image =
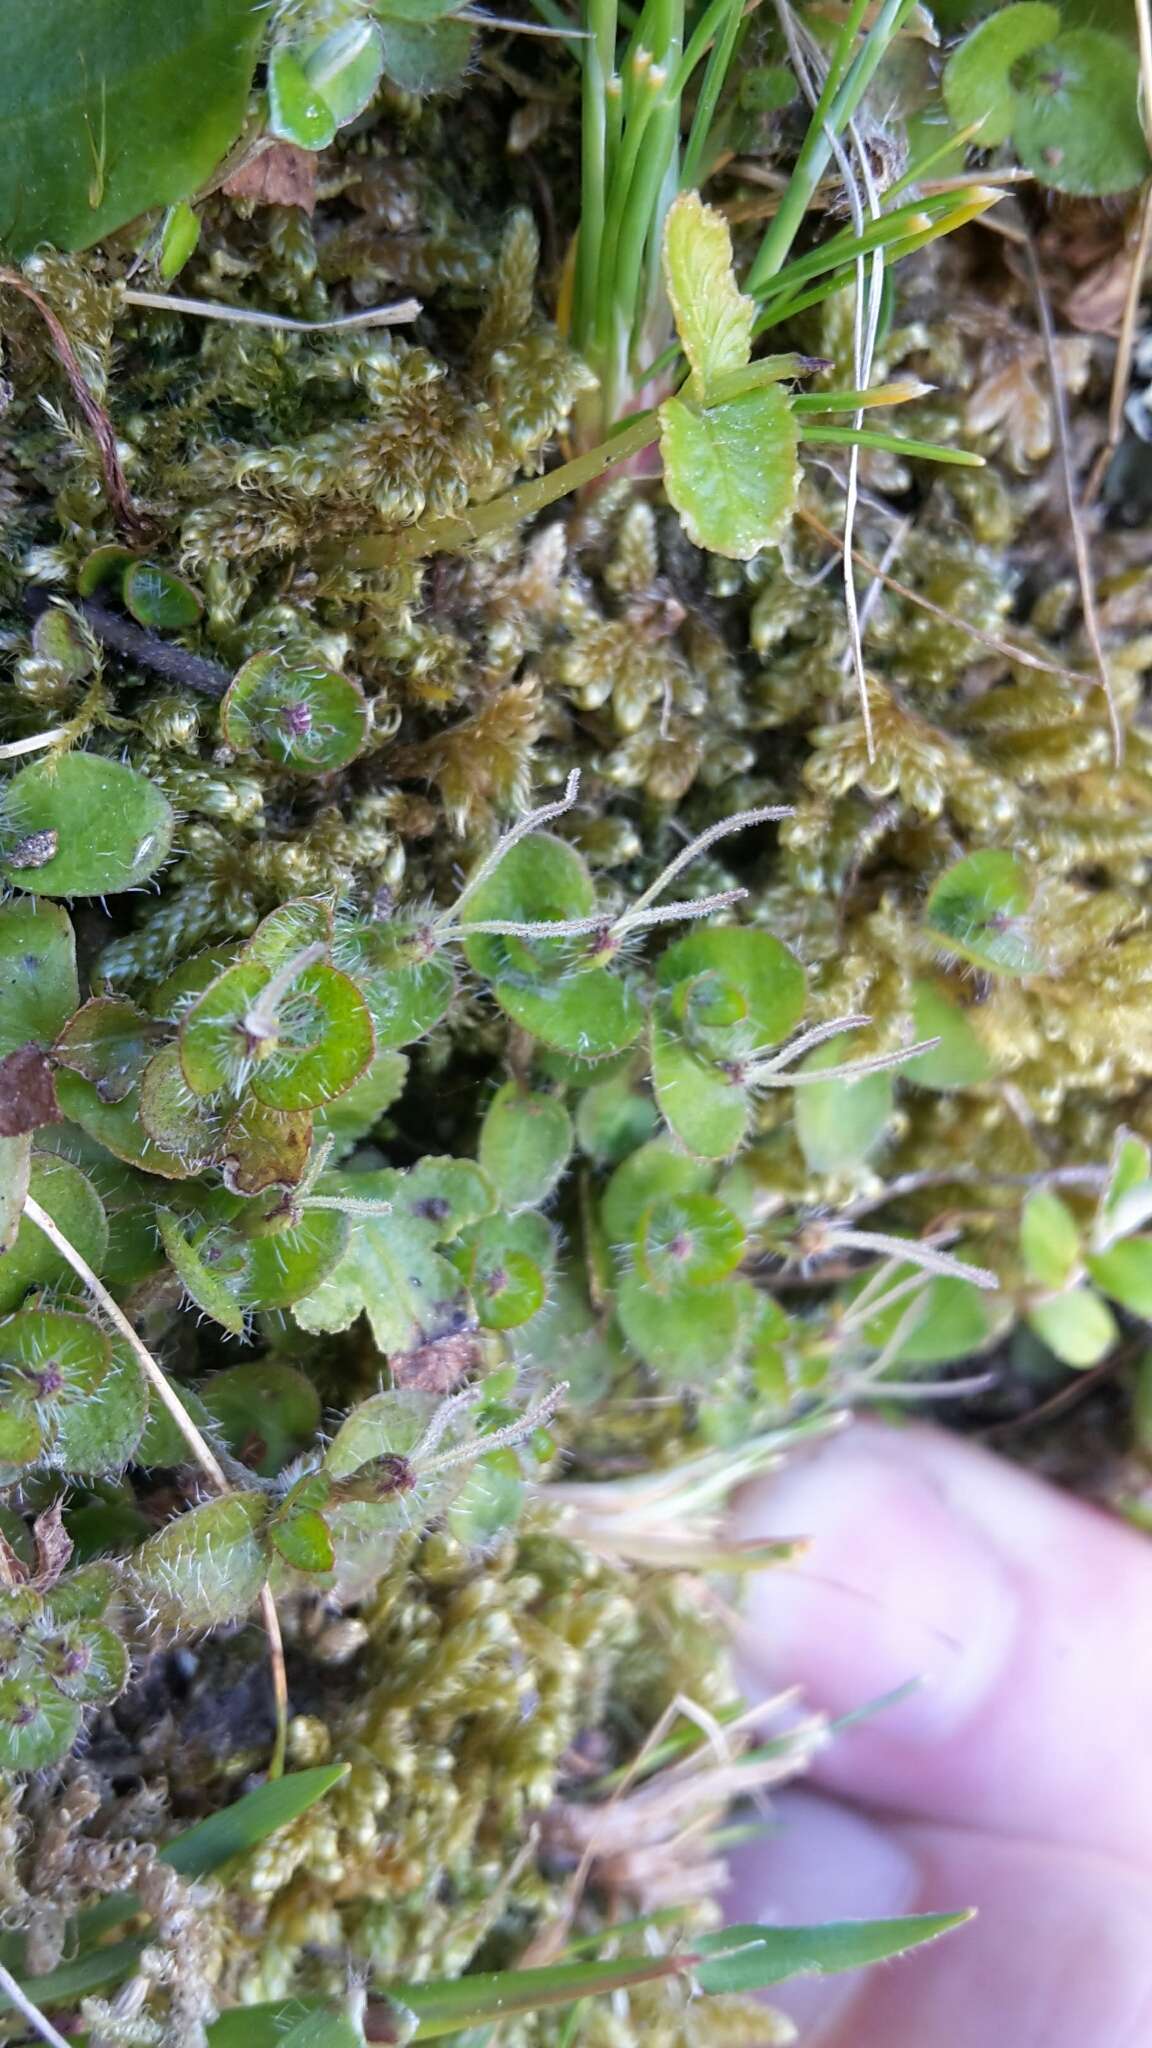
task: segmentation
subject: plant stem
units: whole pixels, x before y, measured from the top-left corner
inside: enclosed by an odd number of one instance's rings
[[[832,141],[852,118],[880,62],[915,0],[885,0],[858,53],[849,61],[851,49],[869,6],[869,0],[854,0],[838,40],[821,93],[798,158],[776,214],[767,231],[744,287],[752,296],[762,296],[766,283],[778,274],[785,263],[811,199],[832,153]]]
[[[890,435],[851,427],[820,427],[802,431],[804,443],[880,449],[909,457],[917,457],[955,465],[975,468],[985,466],[984,458],[969,452],[894,434]]]
[[[27,1194],[23,1210],[77,1274],[102,1311],[131,1348],[148,1381],[171,1416],[206,1478],[221,1496],[234,1491],[212,1449],[131,1322],[81,1254],[36,1199]],[[283,1774],[286,1750],[288,1698],[282,1633],[271,1587],[265,1582],[260,1595],[261,1612],[269,1643],[276,1728],[268,1775],[273,1779]],[[43,2037],[52,2041],[61,2038],[50,2033]],[[0,1975],[0,1987],[9,1988]]]
[[[26,1994],[5,1966],[0,1962],[0,1989],[9,2003],[18,2011],[40,2038],[52,2048],[70,2048],[70,2045]]]
[[[659,438],[659,425],[655,410],[635,416],[622,429],[594,449],[525,484],[518,485],[489,503],[473,507],[459,517],[431,522],[342,546],[340,562],[357,567],[385,566],[397,560],[453,550],[519,524],[575,490],[585,487],[618,463],[644,450]]]
[[[77,1249],[64,1234],[51,1216],[33,1196],[27,1195],[24,1204],[24,1212],[78,1275],[96,1302],[131,1348],[149,1382],[168,1411],[204,1474],[219,1492],[228,1494],[232,1490],[220,1463],[162,1370],[124,1312]]]

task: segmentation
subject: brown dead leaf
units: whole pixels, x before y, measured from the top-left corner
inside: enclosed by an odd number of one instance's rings
[[[1110,256],[1086,274],[1073,289],[1064,296],[1061,309],[1068,322],[1083,332],[1117,336],[1122,324],[1132,268],[1132,258],[1128,252],[1122,251]]]
[[[996,344],[985,354],[985,373],[971,392],[965,410],[966,425],[975,433],[995,435],[1019,471],[1049,456],[1053,445],[1054,416],[1042,344],[1038,337],[1022,337],[1006,351],[1002,344]],[[1078,337],[1064,337],[1056,344],[1059,367],[1066,391],[1076,393],[1084,387],[1090,363],[1090,343]]]
[[[389,1363],[395,1387],[445,1394],[455,1390],[465,1376],[479,1364],[481,1353],[479,1341],[474,1333],[464,1332],[452,1335],[403,1353],[391,1355]]]
[[[248,199],[258,205],[300,206],[309,216],[313,214],[316,202],[316,160],[313,153],[286,142],[276,142],[255,155],[225,182],[222,189],[229,196]]]
[[[30,1041],[0,1060],[0,1137],[14,1137],[61,1120],[53,1085],[53,1063],[45,1049]]]
[[[66,1568],[71,1556],[73,1547],[72,1540],[64,1528],[61,1501],[56,1501],[38,1516],[33,1524],[33,1535],[36,1551],[36,1569],[30,1583],[39,1591],[48,1591],[56,1584]]]

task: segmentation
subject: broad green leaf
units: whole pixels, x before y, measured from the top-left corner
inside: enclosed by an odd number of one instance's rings
[[[924,1087],[944,1091],[969,1087],[990,1078],[993,1065],[967,1014],[937,982],[919,981],[913,985],[913,1038],[918,1042],[935,1037],[941,1042],[932,1049],[906,1062],[901,1071],[905,1077]]]
[[[76,1396],[62,1402],[49,1448],[48,1461],[56,1470],[74,1477],[94,1477],[122,1471],[139,1446],[148,1417],[149,1397],[138,1360],[124,1339],[114,1334],[111,1340],[111,1356],[106,1370],[82,1385],[76,1384]]]
[[[347,1328],[362,1311],[367,1313],[375,1341],[385,1355],[437,1341],[466,1327],[470,1319],[467,1295],[458,1273],[436,1249],[487,1213],[493,1204],[490,1189],[480,1169],[465,1160],[426,1158],[408,1173],[389,1170],[324,1176],[318,1192],[351,1198],[348,1245],[337,1265],[317,1289],[295,1304],[295,1320],[310,1331],[337,1331]],[[391,1204],[385,1213],[368,1215],[354,1213],[356,1201]]]
[[[957,862],[936,881],[928,897],[925,914],[927,926],[955,953],[981,967],[1010,975],[1029,975],[1043,972],[1045,962],[1032,933],[1032,887],[1024,865],[1010,852],[999,849],[984,849]]]
[[[1087,1257],[1086,1264],[1091,1278],[1102,1291],[1131,1312],[1146,1319],[1152,1319],[1152,1237],[1138,1235],[1114,1244],[1107,1251]]]
[[[390,79],[404,91],[420,97],[446,91],[455,85],[467,67],[472,49],[472,29],[468,23],[448,18],[417,22],[398,19],[390,7],[388,16],[379,22],[383,45],[383,69]]]
[[[183,1178],[218,1158],[227,1124],[228,1105],[193,1093],[184,1076],[178,1044],[164,1046],[148,1063],[134,1097],[140,1137],[153,1145],[160,1160],[175,1161],[180,1170],[171,1177]],[[161,1173],[170,1172],[170,1168],[157,1162],[151,1170]]]
[[[653,1140],[628,1156],[613,1174],[604,1195],[600,1213],[608,1244],[623,1253],[637,1238],[645,1212],[654,1200],[707,1190],[713,1175],[707,1163],[685,1155],[666,1137]]]
[[[1061,1289],[1070,1281],[1081,1261],[1081,1234],[1075,1219],[1065,1203],[1051,1189],[1037,1189],[1028,1196],[1021,1213],[1020,1244],[1025,1265],[1031,1278],[1045,1288]]]
[[[252,1093],[268,1107],[284,1110],[319,1109],[338,1097],[367,1071],[376,1050],[370,1012],[351,978],[321,961],[298,976],[280,1009],[276,1039],[264,1057],[255,1061],[249,1083]]]
[[[699,1192],[689,1192],[657,1197],[642,1214],[635,1250],[638,1273],[657,1290],[712,1286],[733,1271],[745,1253],[745,1234],[735,1215],[713,1196]]]
[[[449,959],[419,926],[379,919],[336,928],[333,944],[333,963],[354,980],[370,1009],[379,1049],[404,1047],[426,1035],[445,1016],[455,992],[455,974]]]
[[[94,1085],[102,1101],[114,1103],[122,1101],[140,1081],[144,1067],[164,1035],[164,1028],[125,998],[100,996],[90,999],[75,1012],[57,1038],[54,1050],[56,1060]]]
[[[343,1094],[314,1114],[314,1132],[317,1140],[332,1140],[334,1160],[338,1160],[362,1138],[369,1136],[384,1114],[402,1093],[408,1075],[409,1061],[403,1053],[379,1048],[370,1066]]]
[[[67,1699],[46,1683],[37,1684],[27,1678],[0,1678],[0,1767],[7,1772],[23,1773],[38,1770],[65,1756],[74,1743],[81,1727],[82,1707]]]
[[[296,45],[296,54],[312,87],[323,97],[339,128],[356,118],[372,100],[381,76],[383,65],[383,37],[379,24],[362,19],[348,21],[325,34]]]
[[[198,215],[184,199],[168,209],[162,225],[158,266],[161,277],[166,282],[171,282],[184,267],[194,253],[200,238],[200,223]]]
[[[166,1253],[173,1269],[189,1297],[210,1317],[233,1335],[242,1335],[245,1327],[244,1314],[233,1269],[227,1266],[220,1270],[202,1256],[199,1247],[185,1235],[180,1218],[162,1207],[156,1211],[156,1224]]]
[[[948,110],[958,128],[980,123],[974,142],[981,148],[994,148],[1008,139],[1016,120],[1017,98],[1013,75],[1019,60],[1057,36],[1061,25],[1058,9],[1042,0],[1020,0],[1020,4],[999,8],[973,30],[951,56],[944,70],[943,89]]]
[[[194,625],[202,613],[202,603],[196,592],[181,577],[160,565],[146,561],[136,561],[127,569],[123,583],[123,596],[126,607],[140,624],[160,632],[173,631]]]
[[[710,1993],[747,1993],[800,1976],[839,1974],[892,1958],[937,1939],[967,1922],[972,1914],[964,1911],[873,1921],[842,1921],[813,1926],[732,1926],[697,1939],[696,1948],[708,1958],[692,1972],[701,1990]]]
[[[795,1090],[794,1109],[797,1136],[808,1166],[818,1174],[852,1170],[863,1165],[884,1139],[895,1105],[892,1073],[882,1071],[857,1077],[803,1083]],[[800,1071],[807,1074],[852,1060],[854,1048],[852,1039],[846,1034],[827,1041],[803,1061]]]
[[[8,1252],[16,1238],[29,1185],[31,1158],[31,1134],[26,1133],[15,1137],[0,1137],[0,1254]]]
[[[10,885],[39,896],[103,896],[136,888],[163,864],[170,850],[174,821],[172,809],[161,790],[123,762],[87,752],[74,752],[54,761],[38,762],[20,771],[0,792],[0,874]]]
[[[615,1165],[654,1135],[658,1125],[658,1116],[650,1096],[643,1089],[630,1062],[622,1071],[587,1088],[577,1104],[575,1120],[576,1134],[581,1149],[599,1165]]]
[[[64,249],[85,248],[147,209],[183,200],[209,176],[239,133],[265,16],[246,0],[99,0],[44,0],[8,11],[0,98],[0,236],[12,254],[23,256],[44,240]]]
[[[564,1171],[573,1143],[572,1121],[562,1102],[554,1095],[531,1090],[512,1080],[501,1087],[487,1109],[480,1131],[478,1158],[502,1202],[513,1209],[536,1205],[546,1200]]]
[[[741,1289],[731,1282],[713,1287],[669,1287],[659,1292],[638,1268],[624,1272],[616,1291],[617,1318],[625,1336],[638,1355],[672,1385],[703,1385],[737,1361],[748,1306]]]
[[[792,519],[799,479],[798,432],[786,393],[771,384],[708,408],[678,397],[666,401],[659,409],[665,488],[691,540],[700,548],[731,558],[746,559],[781,540]]]
[[[58,905],[33,899],[16,899],[0,905],[0,1058],[29,1042],[49,1047],[79,1003],[74,934],[67,913]]]
[[[1139,69],[1133,53],[1114,36],[1089,28],[1068,31],[1021,62],[1012,136],[1022,162],[1041,183],[1076,196],[1098,196],[1127,191],[1142,183],[1152,168],[1139,112]]]
[[[466,952],[471,966],[489,982],[496,1000],[513,1020],[554,1048],[592,1060],[620,1051],[635,1042],[644,1016],[635,991],[622,976],[596,963],[590,938],[552,938],[534,933],[526,937],[483,935],[467,939]],[[534,834],[514,845],[468,903],[465,924],[495,921],[540,925],[592,915],[596,908],[595,888],[585,862],[574,848],[552,835]]]
[[[240,751],[254,751],[275,764],[305,775],[325,775],[347,766],[363,748],[368,730],[368,709],[358,682],[314,662],[288,661],[275,652],[255,655],[238,671],[221,705],[221,728],[227,743]]]
[[[1106,1303],[1090,1287],[1079,1285],[1036,1305],[1027,1313],[1027,1323],[1062,1363],[1078,1369],[1085,1369],[1097,1364],[1108,1352],[1119,1335],[1115,1320]]]
[[[786,1037],[802,1016],[805,998],[805,972],[787,948],[768,932],[735,928],[692,932],[668,948],[658,964],[662,998],[654,1013],[651,1044],[652,1080],[661,1110],[681,1144],[701,1157],[730,1158],[745,1138],[753,1113],[752,1095],[742,1079],[742,1068]]]
[[[70,1161],[50,1154],[34,1153],[30,1162],[29,1191],[97,1273],[101,1272],[108,1246],[108,1222],[103,1205],[90,1177]],[[0,1260],[0,1313],[15,1307],[31,1288],[51,1288],[72,1293],[83,1287],[67,1261],[58,1253],[37,1225],[24,1215],[14,1243]]]
[[[753,1112],[752,1095],[720,1063],[706,1059],[660,1014],[653,1018],[651,1034],[651,1063],[652,1083],[661,1112],[680,1143],[698,1157],[721,1160],[731,1157],[739,1148],[747,1134]]]
[[[552,1234],[544,1218],[535,1212],[523,1211],[516,1215],[499,1212],[467,1230],[461,1248],[453,1254],[453,1262],[465,1276],[481,1324],[488,1328],[505,1330],[521,1326],[537,1313],[545,1300],[553,1256]]]
[[[218,1423],[225,1441],[237,1459],[260,1477],[271,1477],[312,1443],[321,1421],[321,1399],[308,1376],[288,1364],[271,1359],[229,1368],[202,1381],[199,1389],[205,1406]]]
[[[260,1536],[269,1511],[265,1495],[245,1492],[213,1500],[180,1514],[133,1553],[128,1569],[135,1595],[145,1610],[162,1628],[178,1630],[183,1637],[192,1631],[242,1619],[256,1601],[267,1574],[266,1552]]]
[[[997,1315],[987,1293],[961,1277],[948,1274],[931,1275],[909,1264],[895,1267],[889,1282],[893,1290],[921,1273],[923,1288],[918,1295],[905,1294],[867,1320],[862,1333],[869,1347],[879,1353],[891,1345],[903,1325],[905,1334],[890,1355],[893,1369],[924,1368],[967,1358],[982,1350],[1010,1311],[1010,1306]]]
[[[317,151],[328,146],[336,132],[336,118],[323,94],[310,78],[295,48],[283,43],[273,47],[268,63],[269,130],[272,134],[303,149]]]
[[[693,395],[707,403],[715,377],[722,372],[744,367],[750,359],[755,303],[739,291],[734,279],[731,232],[724,216],[701,200],[698,192],[681,192],[669,209],[664,228],[663,261],[665,280],[680,342],[696,380]]]

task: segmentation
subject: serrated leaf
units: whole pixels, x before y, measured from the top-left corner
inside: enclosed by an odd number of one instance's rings
[[[392,1204],[387,1213],[370,1216],[349,1214],[349,1243],[337,1266],[320,1287],[295,1304],[295,1319],[312,1332],[346,1329],[362,1311],[367,1313],[376,1343],[385,1355],[437,1341],[467,1326],[470,1316],[467,1293],[456,1270],[436,1250],[490,1210],[493,1196],[480,1168],[461,1160],[427,1158],[408,1173],[391,1170],[324,1176],[319,1193]]]
[[[1018,101],[1012,74],[1020,59],[1058,35],[1061,23],[1058,9],[1042,0],[1020,0],[1020,4],[1003,7],[978,24],[949,59],[943,74],[943,94],[951,117],[958,128],[980,123],[974,142],[981,148],[993,148],[1007,140],[1013,129]]]
[[[0,1058],[29,1042],[49,1047],[80,1002],[72,925],[64,909],[50,902],[25,899],[0,904]]]
[[[3,79],[0,89],[0,230],[11,253],[23,256],[44,240],[64,249],[85,248],[149,208],[185,199],[211,173],[240,131],[264,16],[246,0],[157,0],[87,0],[80,10],[69,0],[40,0],[42,4],[16,9],[7,25]]]
[[[704,550],[743,561],[781,540],[792,520],[799,480],[798,432],[787,396],[778,386],[768,385],[707,407],[679,397],[666,400],[659,410],[665,489],[693,543]]]
[[[1107,1305],[1092,1288],[1081,1284],[1034,1306],[1027,1314],[1027,1323],[1062,1363],[1077,1369],[1086,1369],[1096,1364],[1107,1354],[1119,1335],[1115,1321]]]
[[[696,191],[681,192],[670,208],[665,221],[663,249],[664,276],[679,339],[698,385],[695,394],[706,403],[717,374],[742,367],[750,360],[755,303],[739,291],[734,279],[731,234],[725,217],[715,209],[704,204]]]
[[[33,894],[53,897],[106,895],[136,888],[163,864],[170,850],[174,821],[172,809],[161,789],[121,762],[91,753],[74,752],[54,761],[38,762],[22,770],[0,791],[0,874],[10,885]]]

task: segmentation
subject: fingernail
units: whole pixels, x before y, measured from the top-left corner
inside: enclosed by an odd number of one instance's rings
[[[783,1794],[773,1805],[773,1833],[736,1851],[731,1860],[729,1920],[770,1925],[810,1925],[830,1920],[893,1918],[914,1908],[923,1882],[921,1870],[902,1842],[870,1818],[819,1794],[797,1791]],[[865,1977],[864,1971],[841,1976],[796,1978],[767,1993],[768,2001],[805,2029],[829,2027],[844,2016]],[[816,2048],[821,2035],[804,2034],[805,2048]]]
[[[855,1711],[907,1684],[915,1689],[883,1712],[884,1733],[895,1742],[930,1744],[944,1740],[972,1717],[997,1686],[1017,1633],[1019,1598],[1013,1573],[988,1534],[942,1486],[928,1457],[917,1458],[918,1436],[858,1425],[841,1439],[746,1492],[737,1508],[740,1525],[761,1535],[805,1535],[810,1549],[796,1564],[760,1573],[751,1588],[737,1651],[753,1688],[800,1683],[812,1705],[838,1716]]]

